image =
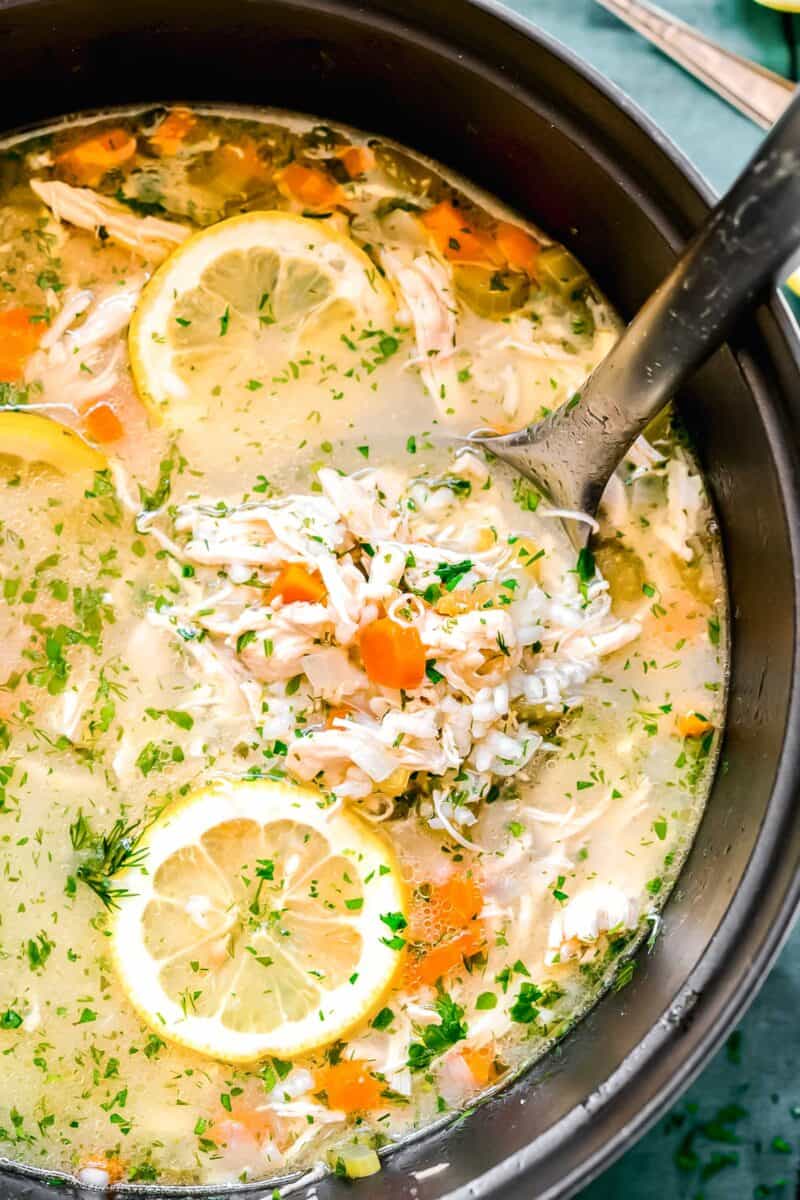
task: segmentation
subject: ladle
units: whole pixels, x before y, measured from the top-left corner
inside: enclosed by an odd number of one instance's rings
[[[636,315],[612,350],[600,363],[577,394],[548,417],[517,432],[500,436],[474,435],[469,442],[482,445],[532,481],[554,506],[595,516],[607,482],[635,440],[698,366],[720,346],[737,318],[752,306],[800,251],[800,89],[741,174],[685,248],[672,271]],[[569,534],[578,549],[587,544],[593,525],[585,521],[568,521]]]

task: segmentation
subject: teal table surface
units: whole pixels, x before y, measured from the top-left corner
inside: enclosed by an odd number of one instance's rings
[[[582,1193],[580,1200],[763,1200],[768,1197],[800,1199],[800,931],[796,930],[738,1030],[685,1095],[682,1101],[597,1181]],[[508,6],[559,39],[626,91],[664,130],[717,190],[725,189],[761,138],[762,132],[591,0],[511,0]],[[660,0],[661,6],[696,26],[728,47],[787,76],[792,72],[791,33],[781,15],[762,8],[750,0]]]

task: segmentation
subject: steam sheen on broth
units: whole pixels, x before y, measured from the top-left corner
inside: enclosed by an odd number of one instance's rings
[[[607,490],[592,551],[576,557],[562,522],[530,485],[453,438],[480,427],[506,432],[571,401],[618,335],[618,318],[572,254],[462,180],[388,141],[293,115],[174,107],[86,118],[11,142],[0,153],[0,865],[0,1038],[5,1084],[0,1101],[0,1155],[103,1187],[120,1180],[215,1184],[283,1175],[320,1163],[354,1179],[380,1169],[375,1151],[487,1094],[552,1045],[609,984],[624,986],[692,841],[708,788],[724,713],[725,615],[721,559],[708,498],[685,437],[670,413],[636,443]]]

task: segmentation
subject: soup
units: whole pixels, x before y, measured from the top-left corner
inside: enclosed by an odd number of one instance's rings
[[[565,528],[586,515],[555,511],[534,487],[463,441],[471,429],[515,429],[570,401],[618,336],[619,320],[569,251],[444,169],[384,140],[288,114],[177,108],[92,117],[7,143],[0,159],[0,529],[2,544],[0,1039],[4,1068],[0,1137],[5,1158],[104,1187],[120,1180],[215,1184],[283,1176],[318,1163],[354,1179],[380,1169],[377,1150],[488,1095],[552,1045],[605,989],[631,979],[635,945],[658,934],[659,912],[691,843],[708,788],[724,712],[725,616],[720,554],[708,499],[684,434],[669,414],[637,442],[609,485],[591,548],[576,555]]]

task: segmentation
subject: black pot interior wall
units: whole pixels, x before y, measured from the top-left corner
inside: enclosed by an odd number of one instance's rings
[[[492,190],[576,249],[623,313],[631,313],[666,273],[677,247],[702,217],[704,201],[664,150],[609,97],[545,46],[519,34],[494,15],[457,0],[443,8],[421,1],[373,3],[368,11],[335,3],[282,0],[178,0],[115,0],[103,7],[92,0],[0,0],[0,119],[8,129],[84,108],[166,99],[231,101],[288,107],[379,131],[426,151]],[[686,1057],[676,1044],[688,1026],[674,1015],[662,1024],[667,1065],[628,1063],[606,1097],[593,1095],[655,1026],[705,952],[740,885],[770,799],[781,748],[793,674],[795,597],[778,443],[796,444],[793,412],[784,398],[797,380],[797,367],[773,318],[765,313],[735,340],[740,357],[722,351],[699,375],[681,405],[711,482],[726,548],[734,616],[730,725],[713,798],[692,854],[667,911],[658,951],[642,961],[630,988],[606,999],[557,1051],[519,1083],[461,1123],[400,1151],[370,1186],[371,1197],[409,1196],[409,1174],[448,1161],[450,1168],[415,1185],[424,1200],[461,1188],[513,1154],[517,1160],[495,1181],[504,1195],[556,1196],[581,1176],[591,1155],[604,1155]],[[783,865],[772,874],[786,882],[798,858],[796,829],[782,830]],[[52,1195],[28,1181],[0,1182],[3,1197]],[[331,1179],[315,1186],[320,1197],[344,1194],[344,1184]],[[646,1068],[652,1080],[643,1090],[633,1085]],[[769,582],[769,607],[764,606],[765,564]],[[719,983],[721,1007],[731,987]]]

